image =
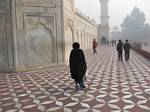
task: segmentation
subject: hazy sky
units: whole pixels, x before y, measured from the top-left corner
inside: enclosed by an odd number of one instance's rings
[[[121,26],[119,25],[123,22],[123,18],[125,18],[127,14],[130,14],[134,7],[135,6],[137,6],[142,11],[143,11],[146,17],[146,22],[150,23],[150,0],[109,0],[109,4],[108,2],[109,8],[109,12],[110,20],[109,22],[111,27],[114,26]],[[100,23],[100,4],[99,0],[75,0],[75,7],[79,9],[81,11],[86,15],[90,17],[90,18],[94,18],[97,22],[98,23]]]

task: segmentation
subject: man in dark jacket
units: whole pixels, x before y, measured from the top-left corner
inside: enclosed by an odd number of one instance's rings
[[[127,39],[123,46],[124,47],[125,55],[125,60],[127,61],[129,58],[130,50],[131,46],[129,42],[128,41]]]
[[[118,57],[118,59],[122,61],[122,52],[123,44],[121,40],[120,39],[117,45]]]
[[[84,54],[83,52],[84,51],[80,49],[80,44],[76,42],[73,43],[73,48],[70,54],[70,58],[69,62],[70,66],[70,70],[72,79],[74,79],[76,83],[76,87],[78,90],[78,84],[79,84],[81,89],[85,88],[85,86],[83,82],[83,78],[86,72],[87,67]]]

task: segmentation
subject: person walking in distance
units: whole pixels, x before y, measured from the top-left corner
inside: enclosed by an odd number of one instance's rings
[[[73,45],[73,49],[71,50],[69,62],[70,67],[70,71],[72,79],[74,79],[76,83],[76,89],[79,89],[78,85],[78,83],[81,89],[85,88],[85,86],[83,80],[84,77],[86,72],[87,67],[84,54],[82,49],[80,49],[80,44],[78,42],[74,42]]]
[[[118,59],[122,61],[122,54],[123,44],[121,40],[120,39],[117,45],[118,57]]]
[[[127,39],[123,46],[125,53],[125,59],[126,61],[129,60],[130,51],[131,47],[130,43],[129,43]]]
[[[93,54],[97,53],[96,48],[97,48],[97,44],[96,39],[93,39]]]

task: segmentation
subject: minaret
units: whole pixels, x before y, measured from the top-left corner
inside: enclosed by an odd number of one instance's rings
[[[101,20],[101,24],[99,26],[99,38],[101,43],[102,43],[106,43],[103,41],[103,42],[101,41],[105,39],[104,38],[106,38],[108,41],[109,39],[109,23],[108,8],[108,1],[110,0],[100,0],[101,6],[101,18],[100,16]]]

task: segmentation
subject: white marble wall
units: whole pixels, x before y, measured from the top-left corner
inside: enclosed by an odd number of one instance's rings
[[[70,52],[72,48],[72,44],[74,40],[74,28],[75,30],[74,23],[74,0],[64,0],[64,6],[63,4],[64,8],[64,20],[63,18],[64,26],[64,43],[65,41],[64,48],[64,60],[67,65],[69,61],[69,58]]]
[[[0,47],[0,71],[17,71],[33,69],[35,68],[48,66],[51,65],[56,65],[62,63],[64,63],[63,40],[62,34],[63,30],[62,25],[63,14],[62,11],[63,7],[62,4],[62,0],[4,0],[0,0],[0,38],[1,42]]]
[[[12,30],[11,27],[12,26],[11,23],[11,13],[10,4],[10,0],[0,0],[0,71],[6,71],[7,69],[12,70],[14,67],[14,63],[13,56],[14,58],[13,51],[14,50],[12,46],[13,46],[12,32],[10,31]]]
[[[64,35],[65,33],[64,38],[65,43],[64,47],[65,59],[65,63],[68,64],[68,63],[70,52],[72,48],[72,43],[75,42],[79,42],[81,47],[81,49],[85,50],[86,49],[92,48],[92,42],[94,38],[97,39],[98,35],[98,28],[97,24],[96,24],[89,18],[76,9],[75,10],[74,4],[74,0],[64,0]]]
[[[73,39],[81,44],[81,48],[84,49],[90,49],[92,48],[92,44],[94,37],[97,41],[98,33],[98,27],[96,23],[91,20],[91,19],[84,15],[78,10],[76,8],[75,15],[75,39]]]
[[[0,0],[0,71],[24,71],[32,69],[36,69],[46,67],[50,67],[56,65],[64,64],[64,63],[68,64],[70,52],[72,48],[72,43],[75,41],[79,41],[83,49],[90,48],[92,39],[96,38],[97,26],[91,22],[86,17],[78,16],[75,10],[74,5],[74,0]],[[84,30],[77,24],[79,23],[85,26]]]

